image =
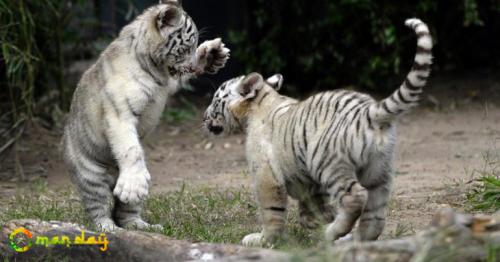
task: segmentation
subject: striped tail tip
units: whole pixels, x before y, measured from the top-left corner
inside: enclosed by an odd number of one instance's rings
[[[394,92],[391,96],[371,106],[369,115],[373,118],[374,121],[385,122],[389,122],[402,113],[408,111],[417,105],[420,100],[420,97],[422,93],[430,74],[433,57],[432,52],[433,41],[427,25],[418,18],[410,18],[405,21],[405,25],[411,28],[417,36],[417,46],[413,64],[411,69],[406,78],[403,82],[399,89]]]
[[[409,18],[405,20],[405,24],[406,26],[412,28],[416,28],[414,27],[420,24],[424,24],[420,19],[416,18]]]

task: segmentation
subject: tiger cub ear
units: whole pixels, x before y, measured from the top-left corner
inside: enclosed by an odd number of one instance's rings
[[[158,15],[157,20],[157,25],[159,30],[163,30],[166,27],[171,27],[176,25],[179,23],[181,16],[181,12],[179,8],[174,6],[168,6],[164,8],[163,8]]]
[[[280,74],[276,74],[266,79],[266,82],[271,86],[277,91],[278,91],[281,89],[283,82],[283,76]]]
[[[260,74],[256,73],[251,73],[251,74],[245,77],[242,81],[239,86],[239,90],[240,95],[246,99],[250,99],[256,97],[259,90],[262,89],[263,83],[263,78]]]

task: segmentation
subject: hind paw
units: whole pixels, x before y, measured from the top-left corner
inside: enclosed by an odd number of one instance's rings
[[[161,231],[163,230],[163,226],[158,224],[150,224],[141,219],[136,219],[123,224],[123,227],[127,229],[138,230],[148,230]]]
[[[250,247],[259,247],[264,245],[266,241],[262,233],[253,233],[245,236],[242,241],[242,245]]]

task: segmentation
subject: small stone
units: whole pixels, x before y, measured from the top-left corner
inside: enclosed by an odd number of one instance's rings
[[[209,261],[214,260],[214,254],[210,253],[205,253],[201,256],[200,260],[205,261]]]
[[[225,143],[223,146],[224,149],[230,149],[231,148],[231,144],[229,143]]]
[[[493,222],[493,221],[492,217],[487,215],[482,214],[478,214],[473,217],[472,224],[471,228],[474,233],[481,233],[485,231],[485,227],[489,224]]]
[[[441,209],[434,217],[431,222],[431,225],[437,227],[447,227],[452,225],[456,223],[454,210],[450,207],[446,207],[446,208]]]
[[[213,148],[213,144],[214,143],[210,142],[206,144],[204,148],[205,150],[209,150]]]
[[[193,258],[195,259],[199,259],[200,258],[202,254],[200,250],[198,249],[193,249],[189,251],[189,255]]]
[[[180,128],[173,128],[173,129],[169,131],[168,135],[171,136],[175,136],[179,134],[180,134],[181,130]]]

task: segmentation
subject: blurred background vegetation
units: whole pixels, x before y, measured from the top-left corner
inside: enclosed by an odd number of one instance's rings
[[[373,89],[381,92],[394,90],[401,80],[400,74],[406,73],[411,65],[415,50],[415,39],[411,31],[405,28],[403,23],[406,18],[417,17],[428,23],[437,44],[434,50],[436,69],[457,70],[500,67],[500,1],[492,0],[460,0],[446,1],[422,0],[418,1],[326,0],[309,1],[291,0],[276,0],[272,1],[259,0],[247,2],[249,12],[245,13],[245,31],[230,31],[229,38],[235,46],[233,57],[241,61],[246,71],[257,70],[264,72],[283,72],[287,82],[297,86],[296,91],[307,92],[348,85],[353,85],[363,89]]]
[[[226,69],[213,78],[207,78],[198,84],[216,86],[223,80],[236,75],[256,71],[269,75],[279,71],[284,75],[289,86],[288,92],[305,93],[350,85],[363,89],[383,93],[394,89],[401,80],[401,76],[409,69],[415,49],[415,37],[403,24],[405,18],[416,16],[421,18],[429,24],[437,44],[435,51],[436,71],[487,70],[492,72],[500,66],[500,0],[388,1],[360,0],[322,0],[312,1],[290,0],[208,0],[202,1],[184,0],[184,7],[205,32],[201,40],[221,36],[233,51],[232,59]],[[34,116],[40,117],[49,126],[60,124],[64,112],[68,110],[72,93],[82,72],[118,33],[120,28],[147,7],[158,1],[152,0],[40,0],[36,1],[20,0],[0,0],[0,121],[5,129],[0,128],[0,138],[11,137],[22,127],[21,122]],[[208,91],[195,85],[197,90]]]

